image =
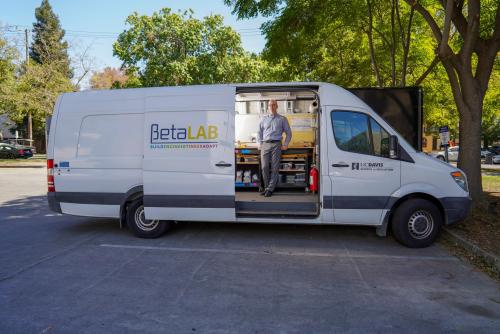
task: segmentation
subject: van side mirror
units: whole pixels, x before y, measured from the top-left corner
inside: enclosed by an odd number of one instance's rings
[[[398,137],[394,135],[391,135],[389,139],[389,157],[392,159],[396,159],[399,157],[398,142]]]

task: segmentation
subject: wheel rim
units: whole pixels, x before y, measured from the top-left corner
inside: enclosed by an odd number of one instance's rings
[[[136,211],[134,217],[136,225],[142,230],[145,231],[151,231],[155,229],[159,224],[161,220],[146,220],[145,217],[144,207],[142,204]]]
[[[418,210],[412,214],[408,221],[408,229],[412,237],[416,239],[424,239],[430,236],[433,230],[434,226],[434,221],[432,215],[428,212],[424,210]]]

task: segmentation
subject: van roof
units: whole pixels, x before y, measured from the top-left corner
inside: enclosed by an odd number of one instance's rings
[[[61,97],[64,101],[64,105],[68,102],[73,103],[83,103],[90,99],[94,102],[118,99],[122,100],[137,99],[162,95],[171,94],[185,94],[186,89],[199,91],[200,95],[207,86],[214,87],[235,87],[237,92],[248,89],[252,90],[260,88],[268,90],[274,88],[279,89],[288,88],[320,90],[324,90],[328,91],[328,98],[323,96],[322,105],[338,105],[368,107],[367,105],[351,93],[343,88],[334,84],[319,82],[265,82],[263,83],[241,83],[221,84],[178,86],[148,87],[142,88],[113,89],[107,90],[88,90],[77,92],[64,93]]]

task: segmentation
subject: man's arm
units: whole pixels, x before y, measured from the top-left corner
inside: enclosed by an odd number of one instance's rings
[[[263,119],[261,119],[259,125],[259,129],[257,135],[257,143],[259,147],[262,143],[263,139]]]
[[[287,118],[285,117],[283,117],[283,129],[286,135],[286,137],[284,145],[284,149],[287,149],[290,142],[292,138],[292,132]]]

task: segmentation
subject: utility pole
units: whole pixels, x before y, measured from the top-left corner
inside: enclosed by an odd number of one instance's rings
[[[30,146],[33,146],[33,141],[32,120],[32,116],[31,111],[28,111],[27,130],[28,134],[28,138],[30,141]],[[29,69],[29,42],[28,29],[25,29],[25,51],[26,71],[30,70]]]

